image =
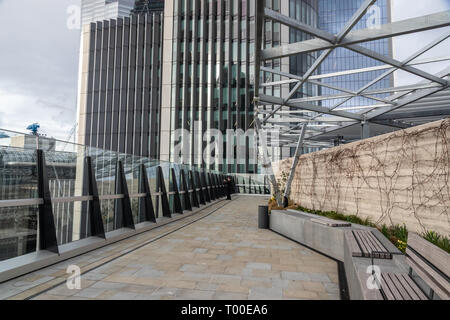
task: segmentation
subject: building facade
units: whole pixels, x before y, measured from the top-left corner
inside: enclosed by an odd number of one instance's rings
[[[349,0],[345,1],[323,0],[318,0],[319,28],[334,34],[339,33],[346,23],[361,5],[364,0]],[[360,69],[382,65],[383,63],[359,54],[344,48],[337,48],[330,55],[321,65],[320,74],[326,74],[355,69]],[[364,29],[377,28],[377,26],[391,22],[391,9],[389,0],[378,0],[373,6],[369,8],[365,16],[354,26],[353,30]],[[345,75],[343,76],[322,79],[323,82],[348,90],[357,91],[377,77],[382,74],[385,70],[378,70]],[[322,101],[322,105],[328,107],[336,107],[350,111],[360,111],[356,107],[373,105],[377,101],[362,97],[356,97],[347,101],[337,100],[328,100]],[[374,51],[383,55],[392,57],[392,38],[388,38],[361,44],[362,46]],[[393,75],[387,77],[370,87],[370,89],[377,89],[393,87]],[[322,87],[321,95],[334,95],[340,93],[334,90]],[[379,97],[384,97],[387,95],[379,95]]]
[[[134,8],[134,0],[81,0],[81,24],[83,25],[98,21],[104,20],[115,19],[121,17],[126,17],[130,15],[130,11]]]
[[[84,48],[81,78],[78,141],[83,144],[104,149],[142,156],[158,158],[159,150],[159,135],[160,123],[159,119],[161,78],[161,62],[162,13],[152,13],[96,22],[83,27]]]
[[[164,0],[136,0],[135,3],[133,10],[130,12],[133,14],[141,14],[153,12],[163,12],[164,10]]]
[[[254,107],[255,0],[242,1],[234,0],[189,0],[183,1],[165,0],[163,15],[142,13],[142,0],[131,17],[95,22],[83,28],[83,53],[80,86],[79,122],[78,141],[91,146],[174,162],[180,162],[222,172],[255,173],[259,171],[253,133]],[[267,6],[286,15],[299,9],[298,19],[311,25],[318,24],[316,0],[297,0],[293,6],[289,1],[271,0],[265,2]],[[263,38],[265,47],[287,44],[293,40],[288,27],[272,21],[266,21]],[[314,60],[308,56],[295,61],[285,58],[265,62],[267,66],[286,72],[290,71],[290,64],[295,65],[296,72],[302,74]],[[291,148],[272,148],[270,151],[274,160],[291,156]],[[263,89],[279,96],[287,95],[290,88],[275,87]],[[279,80],[277,75],[267,74],[274,81]],[[313,95],[312,88],[308,88],[308,94]],[[263,109],[271,110],[272,106],[264,106]]]
[[[165,16],[162,103],[161,107],[162,123],[170,122],[170,126],[163,126],[161,132],[161,159],[173,161],[177,161],[180,141],[183,141],[183,162],[193,164],[225,172],[254,173],[259,172],[257,154],[252,135],[248,130],[253,128],[254,110],[253,98],[254,93],[255,13],[255,1],[220,0],[214,1],[166,1]],[[265,47],[277,46],[289,43],[289,28],[277,22],[267,20],[264,27],[263,42]],[[265,2],[265,6],[289,16],[290,5],[288,1],[272,0]],[[312,6],[307,8],[308,0],[298,0],[308,15],[298,17],[301,21],[312,25],[318,21]],[[266,66],[286,72],[290,72],[289,57],[266,62]],[[274,160],[290,156],[290,148],[272,148],[270,152]],[[267,94],[271,89],[276,96],[286,95],[290,90],[279,86],[263,89]],[[185,137],[181,138],[176,129],[184,129],[190,133],[186,143],[188,152],[185,152]],[[263,77],[271,77],[273,81],[279,80],[277,75],[264,74]],[[226,135],[227,131],[234,130],[234,135]],[[263,109],[270,110],[273,106],[264,106]],[[222,135],[222,140],[216,137]]]

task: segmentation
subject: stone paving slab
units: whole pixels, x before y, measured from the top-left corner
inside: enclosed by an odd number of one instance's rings
[[[34,297],[34,299],[140,299],[144,300],[187,299],[218,299],[222,300],[249,299],[339,299],[339,288],[336,262],[268,230],[262,230],[257,228],[257,206],[267,203],[267,197],[235,196],[235,200],[229,202],[219,210],[192,224],[103,265],[82,275],[82,288],[78,290],[70,290],[63,284]],[[47,269],[57,272],[58,268],[53,266],[39,271],[42,276],[47,277],[53,273]]]

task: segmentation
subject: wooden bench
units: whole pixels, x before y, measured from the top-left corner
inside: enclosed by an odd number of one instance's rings
[[[433,299],[436,293],[440,299],[446,300],[450,300],[450,255],[441,249],[414,233],[409,233],[408,238],[408,246],[406,252],[406,260],[410,268],[409,275],[403,274],[381,273],[381,290],[386,300],[420,300]],[[430,290],[425,294],[419,286],[414,281],[412,275],[412,270],[426,283]]]
[[[319,218],[313,218],[309,221],[316,223],[324,225],[331,227],[350,227],[351,225],[351,223],[345,222],[341,222],[329,219]]]
[[[371,231],[359,230],[349,230],[345,232],[345,238],[347,242],[353,257],[377,258],[380,259],[392,259],[392,255],[383,245],[372,233]]]

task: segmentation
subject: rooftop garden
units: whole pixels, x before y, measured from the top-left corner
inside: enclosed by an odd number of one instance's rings
[[[384,224],[382,225],[378,225],[372,222],[369,218],[363,219],[355,215],[347,215],[333,211],[324,211],[308,209],[291,202],[289,202],[288,208],[283,208],[278,206],[274,198],[269,201],[269,210],[277,210],[292,209],[322,216],[335,220],[339,220],[371,227],[376,228],[398,248],[401,252],[405,252],[407,245],[408,231],[405,225],[394,225],[388,226]],[[444,235],[442,235],[433,231],[427,231],[419,234],[425,239],[447,252],[450,253],[450,238]]]

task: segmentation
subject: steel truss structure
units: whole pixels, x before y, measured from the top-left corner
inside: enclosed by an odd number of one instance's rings
[[[450,116],[450,66],[435,74],[420,70],[415,66],[450,60],[449,56],[416,59],[450,37],[450,11],[446,11],[381,25],[377,28],[357,30],[352,29],[377,0],[366,0],[337,35],[310,26],[265,7],[263,1],[256,1],[255,75],[265,72],[280,76],[280,81],[264,82],[260,75],[255,77],[255,100],[255,113],[260,123],[260,129],[269,133],[278,129],[280,133],[278,138],[268,139],[268,146],[296,147],[301,136],[303,125],[308,123],[303,144],[313,146],[331,146],[329,137],[333,135],[337,136],[348,128],[357,126],[360,134],[359,138],[370,138],[369,126],[379,125],[390,128],[401,129]],[[441,35],[427,44],[404,60],[400,61],[365,48],[360,44],[376,40],[421,32],[439,28],[443,29]],[[320,66],[335,49],[341,47],[383,63],[383,65],[328,74],[319,74]],[[313,36],[310,40],[262,49],[263,25],[269,19]],[[318,52],[318,57],[310,68],[301,76],[288,73],[264,66],[265,61],[311,52]],[[327,78],[368,72],[383,69],[383,73],[356,91],[340,88],[321,81]],[[399,70],[420,77],[422,81],[413,85],[372,90],[368,90],[375,84]],[[306,83],[331,89],[340,93],[335,95],[322,95],[294,99],[293,97]],[[259,89],[282,85],[294,86],[286,96],[278,97],[260,93]],[[373,104],[348,107],[345,103],[356,96],[372,100]],[[322,102],[328,100],[340,100],[331,107],[322,106]]]

